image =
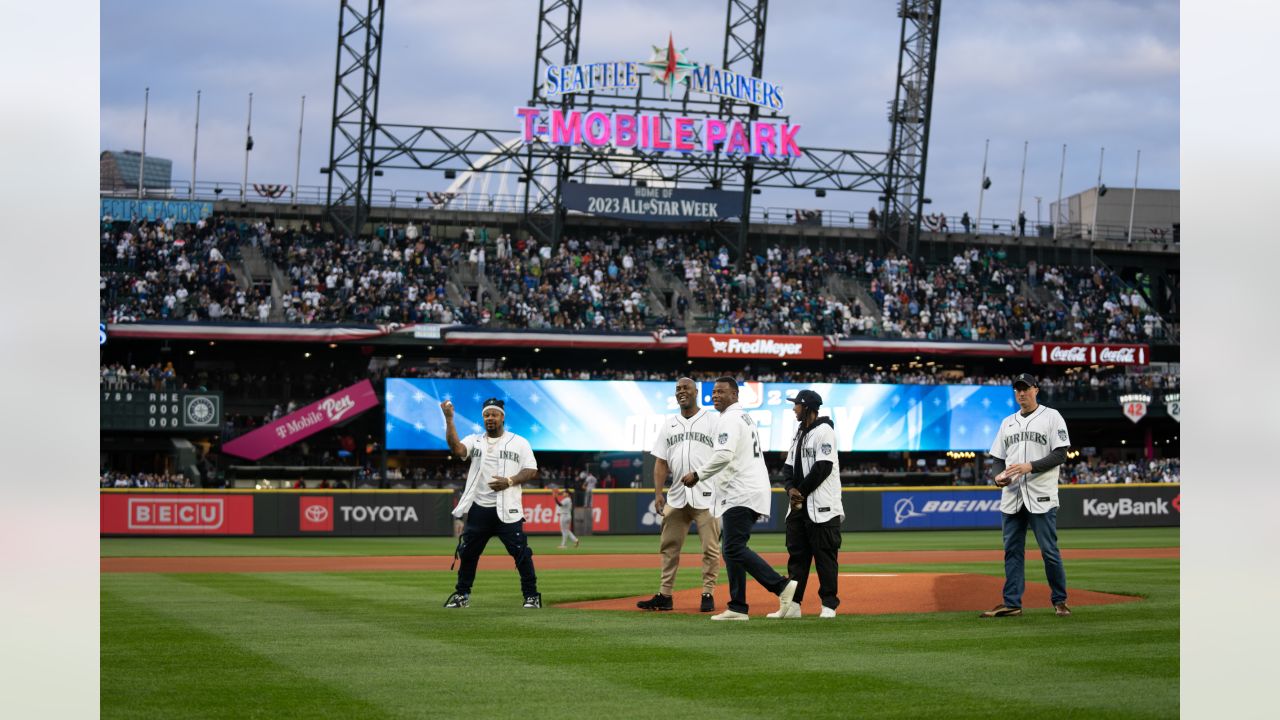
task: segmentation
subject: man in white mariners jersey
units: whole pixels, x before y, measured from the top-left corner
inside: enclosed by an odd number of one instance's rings
[[[660,550],[662,558],[660,589],[651,599],[638,602],[637,607],[645,610],[664,611],[673,609],[672,592],[683,546],[692,523],[696,522],[703,552],[701,612],[712,612],[714,608],[713,592],[718,575],[721,555],[719,524],[712,513],[715,497],[714,484],[706,483],[692,489],[676,481],[664,493],[664,487],[669,477],[679,478],[707,461],[713,451],[713,428],[717,416],[698,406],[698,387],[691,378],[678,379],[674,393],[681,412],[667,418],[650,453],[656,457],[654,469],[655,509],[662,516]]]
[[[838,595],[838,552],[842,542],[841,527],[844,516],[834,426],[829,417],[818,417],[822,399],[816,391],[805,389],[790,398],[799,425],[786,461],[786,487],[789,497],[790,512],[786,520],[786,543],[789,554],[788,575],[799,583],[793,601],[786,614],[769,614],[771,618],[799,618],[811,562],[816,565],[821,603],[820,618],[834,618],[840,602]]]
[[[505,410],[503,400],[491,398],[483,402],[482,413],[485,432],[472,434],[460,441],[453,420],[453,404],[447,400],[441,403],[446,425],[446,441],[452,454],[460,459],[471,459],[467,482],[453,515],[466,520],[455,556],[460,562],[455,590],[444,604],[446,608],[467,608],[479,559],[489,539],[496,535],[513,558],[520,577],[524,608],[542,608],[530,546],[523,528],[524,518],[520,486],[537,477],[537,465],[528,440],[504,429]]]
[[[1002,604],[980,615],[985,618],[1018,616],[1022,614],[1021,602],[1024,589],[1024,552],[1028,524],[1034,533],[1042,555],[1056,616],[1063,617],[1072,615],[1067,600],[1065,571],[1057,544],[1056,521],[1059,467],[1065,459],[1070,443],[1065,422],[1057,410],[1037,404],[1038,383],[1032,375],[1023,373],[1013,379],[1013,388],[1020,410],[1003,419],[989,454],[995,459],[995,484],[1003,489],[1001,500],[1005,557],[1005,579]]]
[[[681,483],[697,492],[699,483],[713,481],[717,484],[713,514],[720,522],[722,530],[722,552],[725,559],[730,593],[728,609],[722,613],[711,616],[712,620],[749,621],[746,597],[746,574],[750,575],[766,589],[780,597],[779,613],[788,611],[798,584],[777,572],[747,546],[752,527],[758,519],[767,518],[770,512],[771,492],[762,450],[754,421],[744,413],[738,401],[738,383],[734,377],[717,378],[712,395],[714,406],[721,413],[712,432],[715,448],[709,459],[680,478]]]

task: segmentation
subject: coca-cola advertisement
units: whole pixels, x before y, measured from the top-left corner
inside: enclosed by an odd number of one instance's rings
[[[323,430],[327,429],[377,406],[379,401],[370,380],[364,380],[356,384],[343,389],[224,444],[221,449],[228,454],[254,461]]]
[[[1034,364],[1055,365],[1125,365],[1144,366],[1150,364],[1150,348],[1144,344],[1101,344],[1079,343],[1034,343],[1032,358]]]

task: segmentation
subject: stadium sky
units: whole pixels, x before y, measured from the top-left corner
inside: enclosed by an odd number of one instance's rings
[[[943,3],[926,194],[934,201],[925,212],[977,213],[984,140],[991,139],[988,172],[994,184],[984,197],[984,218],[1015,217],[1024,141],[1029,141],[1023,207],[1034,223],[1039,195],[1044,223],[1057,196],[1062,144],[1068,145],[1064,197],[1095,185],[1101,146],[1106,148],[1103,182],[1114,189],[1133,186],[1136,151],[1141,150],[1140,188],[1179,188],[1179,5],[1171,0],[953,0]],[[141,146],[144,88],[151,87],[146,153],[174,160],[174,181],[190,180],[196,89],[202,90],[197,179],[238,185],[243,171],[247,95],[254,92],[250,182],[293,184],[300,97],[306,95],[301,186],[325,184],[317,169],[327,163],[339,3],[335,0],[226,0],[216,3],[156,5],[142,0],[107,0],[101,4],[101,150],[137,150]],[[424,1],[387,3],[379,116],[382,122],[516,130],[515,108],[530,96],[537,9],[535,0]],[[802,145],[882,152],[888,145],[887,105],[893,94],[899,27],[895,0],[776,0],[769,9],[764,78],[782,85]],[[670,33],[694,61],[718,64],[723,51],[724,0],[584,0],[579,61],[644,60]],[[756,205],[866,211],[875,200],[869,193],[832,193],[820,200],[810,192],[768,192]],[[448,185],[440,172],[388,172],[377,188],[437,191]]]

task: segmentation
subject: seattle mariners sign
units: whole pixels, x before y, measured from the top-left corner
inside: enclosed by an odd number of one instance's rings
[[[796,138],[801,126],[785,122],[726,120],[715,118],[670,117],[639,113],[618,113],[518,107],[515,114],[521,122],[523,142],[572,147],[584,144],[594,148],[615,147],[657,152],[670,152],[797,158],[803,155]],[[654,46],[651,58],[645,62],[624,61],[546,67],[544,91],[549,99],[579,92],[604,92],[633,91],[639,88],[641,68],[672,97],[680,84],[688,87],[689,91],[758,106],[768,111],[783,111],[785,103],[781,85],[688,60],[687,49],[677,51],[670,36],[666,48]]]

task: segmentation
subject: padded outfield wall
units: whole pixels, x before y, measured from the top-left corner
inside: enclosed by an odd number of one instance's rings
[[[161,490],[105,489],[100,491],[101,536],[377,536],[449,536],[452,532],[453,490]],[[845,488],[841,495],[846,513],[844,531],[898,531],[999,528],[999,491],[990,487],[890,488]],[[1134,484],[1061,486],[1058,528],[1180,526],[1180,484]],[[661,520],[654,510],[652,489],[596,490],[592,499],[591,534],[658,534]],[[523,496],[528,534],[559,534],[549,492],[529,489]],[[771,517],[756,526],[758,532],[782,532],[786,494],[775,488]]]

